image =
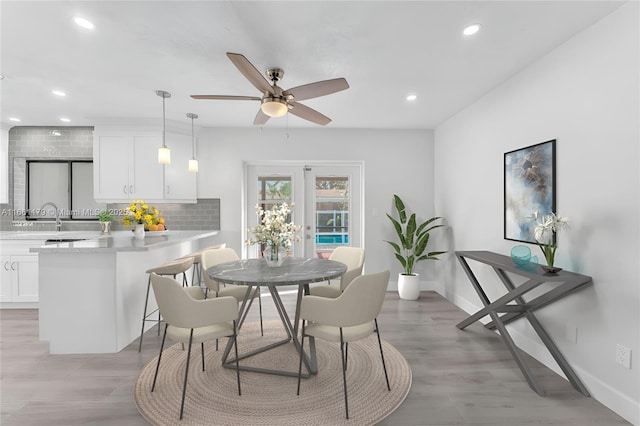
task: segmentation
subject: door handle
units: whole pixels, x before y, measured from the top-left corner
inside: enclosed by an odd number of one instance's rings
[[[11,269],[12,271],[16,271],[15,267],[16,263],[14,262],[12,262],[11,265]]]
[[[126,194],[127,193],[126,189],[127,185],[124,185],[123,188],[123,193]]]
[[[5,271],[9,271],[9,266],[8,266],[10,262],[8,260],[3,266],[3,267]]]
[[[169,194],[170,192],[170,187],[171,186],[167,185],[167,189],[166,193]]]
[[[130,185],[130,194],[133,194],[134,193],[134,189],[133,185]]]

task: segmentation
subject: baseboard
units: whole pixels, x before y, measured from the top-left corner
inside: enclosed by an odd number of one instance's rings
[[[436,291],[440,293],[439,289],[440,287],[437,282],[431,281],[420,281],[420,290],[423,291]],[[389,281],[388,288],[387,286],[387,291],[393,291],[397,292],[398,290],[398,284],[397,280],[395,281]]]
[[[1,302],[0,305],[0,309],[38,309],[40,303],[36,302]]]
[[[634,400],[605,383],[580,367],[572,366],[576,373],[590,393],[592,397],[634,425],[640,426],[640,402]],[[543,344],[516,330],[509,329],[510,334],[518,347],[565,379],[566,377],[551,355]],[[469,314],[476,312],[483,307],[456,294],[448,294],[445,288],[434,283],[434,288],[438,293]],[[484,325],[491,320],[488,316],[480,320]]]

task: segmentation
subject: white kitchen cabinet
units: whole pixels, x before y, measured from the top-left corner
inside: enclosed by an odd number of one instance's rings
[[[162,134],[158,132],[110,131],[96,131],[94,133],[94,199],[99,202],[128,202],[135,199],[143,199],[148,202],[196,202],[196,175],[188,172],[188,161],[191,157],[191,140],[186,136],[166,133],[166,144],[171,150],[171,165],[162,165],[157,162],[157,152],[162,143]]]
[[[33,303],[38,302],[39,298],[38,282],[39,278],[38,273],[38,253],[29,253],[29,246],[42,244],[44,242],[16,243],[12,243],[2,242],[2,254],[0,257],[0,272],[1,276],[0,291],[0,301],[3,307],[27,307],[24,303]],[[32,307],[36,305],[27,305]]]
[[[127,202],[134,199],[157,200],[163,198],[163,166],[157,163],[157,150],[161,143],[161,138],[145,135],[96,135],[94,137],[94,197],[96,201],[115,202]]]

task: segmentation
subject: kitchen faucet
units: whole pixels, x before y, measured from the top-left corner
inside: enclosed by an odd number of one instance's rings
[[[48,205],[52,206],[55,210],[56,219],[56,230],[59,232],[61,230],[61,226],[60,213],[58,208],[57,205],[52,202],[49,201],[44,203],[40,209],[40,210],[44,210],[44,208]]]

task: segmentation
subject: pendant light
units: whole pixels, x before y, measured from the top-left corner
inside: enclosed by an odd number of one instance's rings
[[[158,151],[158,163],[163,164],[170,164],[171,161],[170,150],[166,145],[165,134],[165,99],[171,97],[171,93],[157,89],[156,94],[163,98],[163,120],[162,141],[162,145]]]
[[[194,113],[187,113],[186,116],[191,119],[192,123],[192,157],[189,161],[188,166],[188,172],[198,173],[198,161],[196,157],[196,143],[194,131],[194,119],[198,119],[198,115]]]

